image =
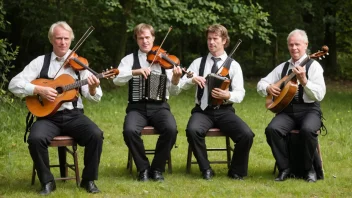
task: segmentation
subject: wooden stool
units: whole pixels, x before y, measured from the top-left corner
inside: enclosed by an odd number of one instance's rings
[[[227,155],[227,159],[226,160],[222,160],[210,161],[210,164],[227,164],[228,168],[230,168],[231,158],[231,150],[233,153],[233,149],[230,144],[230,138],[221,132],[220,129],[216,128],[211,128],[207,131],[206,136],[207,137],[218,137],[222,136],[225,137],[226,142],[226,146],[222,148],[207,148],[206,151],[226,151]],[[190,173],[191,169],[191,164],[197,164],[197,161],[192,161],[192,150],[189,144],[188,146],[188,151],[186,168],[186,172],[189,173]]]
[[[77,144],[72,137],[68,136],[56,136],[51,142],[50,147],[56,147],[58,148],[58,152],[59,164],[52,165],[48,166],[51,168],[55,167],[59,167],[60,169],[60,176],[62,176],[54,179],[56,180],[64,180],[62,181],[74,179],[75,179],[78,187],[80,183],[80,178],[78,165],[77,150]],[[71,154],[73,158],[74,164],[69,164],[66,159],[67,153]],[[35,182],[36,172],[34,165],[33,164],[32,181],[32,186]],[[75,172],[75,177],[68,177],[68,168],[69,168]],[[72,150],[71,150],[67,147],[72,146]]]
[[[151,126],[145,126],[141,132],[141,135],[159,135],[155,129]],[[130,150],[128,150],[128,154],[127,167],[128,171],[129,169],[130,174],[132,174],[133,159],[132,154]],[[171,152],[169,158],[167,161],[168,169],[168,173],[172,174],[172,169]],[[145,154],[148,155],[154,155],[155,153],[155,149],[145,149]]]
[[[323,171],[323,163],[322,156],[320,148],[320,146],[319,141],[317,147],[317,152],[321,162],[321,166],[322,170],[320,171]],[[301,132],[298,130],[291,130],[289,134],[290,135],[297,135]],[[277,167],[278,169],[276,161],[274,165],[273,174],[277,173],[276,172]],[[319,131],[318,129],[317,134],[320,134],[320,130]],[[322,172],[321,174],[323,174]]]

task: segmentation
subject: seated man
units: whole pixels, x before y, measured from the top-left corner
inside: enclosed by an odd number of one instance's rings
[[[98,169],[102,150],[103,138],[103,133],[96,124],[83,114],[83,104],[80,95],[77,101],[69,102],[64,102],[59,108],[57,112],[52,115],[42,117],[38,117],[36,122],[32,125],[28,139],[28,147],[40,180],[42,187],[40,194],[47,195],[56,189],[54,178],[50,171],[49,164],[48,146],[54,137],[60,135],[68,135],[74,138],[78,144],[85,147],[84,166],[82,177],[81,187],[85,188],[90,193],[96,193],[100,192],[94,182],[98,177]],[[37,95],[43,100],[54,102],[58,96],[58,91],[48,86],[35,85],[31,83],[34,79],[41,78],[52,79],[58,77],[63,74],[72,76],[75,79],[87,79],[88,85],[81,86],[81,92],[84,97],[92,101],[99,102],[103,94],[99,85],[100,81],[89,71],[83,70],[76,73],[71,67],[62,67],[65,60],[71,52],[70,48],[71,42],[74,38],[73,29],[65,22],[61,21],[53,24],[50,28],[48,36],[49,40],[53,47],[53,52],[47,55],[39,56],[28,64],[23,71],[16,75],[9,83],[9,90],[17,96],[22,97]]]
[[[173,84],[177,84],[182,74],[181,68],[178,66],[173,69],[165,69],[155,62],[152,64],[147,62],[147,55],[152,49],[155,37],[154,28],[148,24],[141,23],[134,28],[134,39],[136,39],[139,49],[123,58],[119,66],[120,74],[113,81],[116,85],[121,86],[129,83],[129,92],[128,105],[126,109],[126,115],[123,130],[123,134],[125,142],[131,152],[137,168],[139,181],[147,181],[152,178],[155,181],[163,181],[164,178],[162,174],[165,170],[166,162],[170,155],[171,150],[176,141],[177,131],[176,121],[170,110],[170,105],[166,102],[169,97],[169,89]],[[141,130],[148,125],[152,125],[160,134],[155,149],[155,155],[151,164],[146,156],[143,141],[141,137]],[[160,87],[163,88],[157,91],[162,94],[157,96],[153,94],[146,94],[146,87],[153,89]],[[148,83],[147,78],[160,79],[164,80],[156,80],[157,84]]]
[[[265,130],[267,141],[270,146],[280,172],[274,181],[284,181],[291,173],[290,166],[290,162],[287,144],[286,137],[289,132],[294,129],[299,129],[301,138],[303,165],[305,173],[305,179],[309,182],[315,182],[317,178],[313,163],[314,156],[317,148],[317,132],[320,128],[322,123],[321,118],[322,115],[319,102],[325,97],[326,90],[322,67],[318,62],[311,59],[306,64],[304,63],[307,57],[306,51],[308,46],[308,38],[305,31],[297,29],[289,34],[287,40],[288,49],[290,53],[291,57],[288,61],[280,64],[264,78],[259,81],[257,86],[257,90],[260,95],[265,96],[270,95],[276,97],[280,95],[280,88],[275,83],[290,72],[294,72],[298,81],[299,87],[295,96],[289,104],[273,118]]]
[[[206,56],[198,58],[192,62],[187,71],[194,74],[192,78],[184,76],[179,83],[177,88],[173,87],[173,92],[178,93],[183,89],[188,89],[194,85],[198,86],[195,98],[196,105],[192,110],[190,118],[187,125],[186,132],[188,142],[198,163],[203,179],[208,180],[212,179],[214,175],[214,171],[210,166],[206,149],[205,139],[206,133],[210,128],[215,127],[220,128],[220,130],[232,139],[236,143],[231,163],[231,167],[228,171],[228,177],[235,180],[243,180],[243,177],[247,176],[249,153],[253,142],[254,134],[247,124],[235,113],[233,103],[239,103],[243,100],[245,93],[243,85],[243,77],[241,67],[236,61],[231,59],[228,77],[231,81],[229,89],[224,90],[217,88],[208,91],[207,78],[208,74],[213,73],[221,72],[220,65],[229,57],[224,49],[228,46],[230,41],[227,30],[223,25],[216,24],[208,27],[206,31],[207,43],[209,52]],[[217,106],[210,105],[209,93],[215,99],[223,101],[221,105]]]

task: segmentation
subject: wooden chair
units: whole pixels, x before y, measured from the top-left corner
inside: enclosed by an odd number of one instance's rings
[[[321,175],[322,174],[323,176],[323,161],[319,143],[318,141],[317,150],[318,157],[321,162],[321,170],[315,170],[318,171],[322,171]],[[300,131],[298,130],[291,130],[289,134],[290,138],[290,139],[287,140],[290,141],[299,141],[295,139],[293,140],[292,140],[294,135],[295,137],[296,135],[296,139],[298,134],[299,136]],[[277,168],[277,164],[275,161],[273,172],[273,174],[275,174],[278,167]],[[316,132],[318,133],[316,134],[320,134],[320,130]]]
[[[207,152],[212,151],[224,151],[227,153],[227,157],[226,160],[220,160],[210,161],[210,164],[227,164],[228,168],[230,168],[231,158],[231,150],[233,153],[233,148],[231,147],[230,138],[227,136],[217,128],[211,128],[207,131],[206,136],[207,137],[225,137],[226,144],[225,147],[215,148],[206,148]],[[189,173],[190,173],[192,164],[197,164],[197,161],[192,161],[192,150],[190,146],[188,144],[188,151],[186,168],[186,172]]]
[[[159,135],[155,129],[151,126],[145,126],[141,132],[141,135]],[[132,174],[133,160],[132,154],[130,150],[128,150],[128,154],[127,167],[128,171],[129,169],[130,174]],[[168,161],[167,159],[168,173],[172,174],[172,167],[171,152]],[[155,153],[155,149],[145,149],[145,154],[148,155],[154,155]]]
[[[77,144],[72,137],[68,136],[57,136],[50,142],[52,143],[48,146],[51,147],[56,147],[58,148],[58,152],[59,164],[51,164],[50,167],[51,168],[57,167],[60,168],[60,177],[55,178],[55,180],[64,180],[62,181],[74,179],[75,179],[78,187],[80,183],[80,178],[78,165],[77,150]],[[73,164],[69,164],[67,161],[66,156],[67,158],[67,153],[71,154],[73,158]],[[34,165],[33,164],[32,181],[32,186],[35,182],[36,172]],[[75,177],[69,177],[68,174],[68,168],[69,168],[75,172]],[[71,148],[73,149],[69,149],[69,146],[73,147]]]

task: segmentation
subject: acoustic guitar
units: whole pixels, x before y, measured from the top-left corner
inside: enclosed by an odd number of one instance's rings
[[[298,89],[298,85],[297,80],[295,77],[296,76],[293,72],[290,74],[285,76],[280,80],[273,84],[281,89],[279,96],[275,97],[268,93],[265,104],[266,108],[273,112],[274,113],[278,113],[280,112],[291,102],[295,95]],[[304,59],[300,65],[301,66],[302,66],[306,65],[308,61],[312,58],[318,58],[323,57],[328,54],[328,47],[323,45],[322,50],[308,56]]]
[[[71,76],[67,74],[63,74],[54,80],[50,79],[44,79],[42,78],[33,80],[31,83],[35,85],[50,87],[54,89],[58,92],[56,99],[52,102],[48,101],[47,99],[43,98],[39,95],[27,96],[25,100],[26,100],[26,104],[29,111],[34,115],[38,117],[42,117],[52,115],[56,113],[56,112],[64,102],[69,102],[74,101],[78,99],[78,88],[84,85],[88,84],[87,79],[77,81]],[[95,76],[98,78],[111,78],[119,74],[119,69],[111,69],[99,74]]]

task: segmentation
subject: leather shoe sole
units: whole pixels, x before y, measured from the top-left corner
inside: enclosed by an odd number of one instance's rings
[[[290,169],[285,169],[282,171],[280,171],[278,175],[275,179],[275,181],[282,181],[286,180],[289,176],[290,174]]]
[[[42,186],[42,188],[40,192],[38,193],[41,195],[47,195],[56,190],[56,186],[55,181],[50,181],[52,182],[49,182]]]
[[[203,179],[208,180],[212,179],[215,175],[214,171],[210,168],[211,169],[204,170],[202,173]]]
[[[243,180],[243,177],[237,174],[232,172],[233,171],[229,171],[228,173],[228,177],[234,180]]]
[[[97,193],[101,192],[100,191],[96,185],[95,185],[94,181],[90,181],[82,180],[81,185],[80,183],[80,187],[84,188],[89,193],[93,193],[93,194]]]

